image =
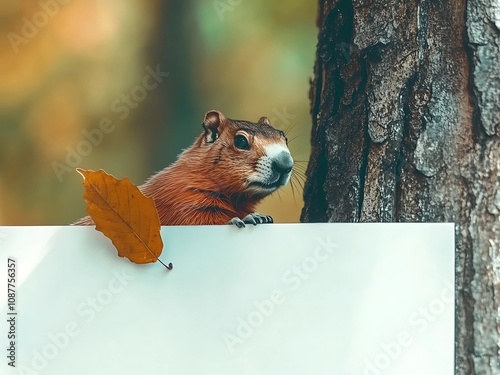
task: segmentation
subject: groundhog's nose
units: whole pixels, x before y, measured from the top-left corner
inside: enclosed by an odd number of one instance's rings
[[[285,174],[289,173],[292,169],[293,165],[293,160],[289,152],[284,150],[275,155],[272,161],[272,170],[281,174]]]

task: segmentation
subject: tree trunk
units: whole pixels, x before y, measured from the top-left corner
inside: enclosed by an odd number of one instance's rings
[[[456,222],[456,366],[458,374],[500,374],[499,354],[500,336],[500,140],[500,5],[494,0],[451,1],[415,0],[404,1],[386,0],[361,1],[337,0],[320,0],[318,19],[319,34],[314,77],[310,93],[313,124],[312,135],[312,151],[304,194],[305,202],[301,220],[305,222]]]

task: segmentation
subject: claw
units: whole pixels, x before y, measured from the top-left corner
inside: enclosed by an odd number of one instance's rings
[[[238,228],[242,228],[246,226],[244,221],[237,217],[233,217],[229,222],[230,225],[234,225],[238,227]]]

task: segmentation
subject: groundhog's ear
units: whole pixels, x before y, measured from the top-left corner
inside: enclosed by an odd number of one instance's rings
[[[268,118],[264,116],[262,117],[258,120],[259,125],[260,124],[263,124],[270,125],[270,122]]]
[[[205,141],[208,143],[213,143],[218,138],[220,133],[222,129],[222,125],[227,121],[226,117],[219,111],[215,110],[211,110],[206,113],[202,125],[205,131]]]

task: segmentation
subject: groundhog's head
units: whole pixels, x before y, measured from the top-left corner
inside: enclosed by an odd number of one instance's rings
[[[290,178],[294,162],[287,145],[287,139],[283,131],[278,130],[272,127],[267,117],[261,117],[257,123],[229,119],[219,111],[213,110],[206,113],[203,123],[204,132],[197,143],[198,147],[206,151],[206,156],[209,160],[211,177],[225,194],[240,193],[263,197],[270,194],[279,188],[287,184]]]

